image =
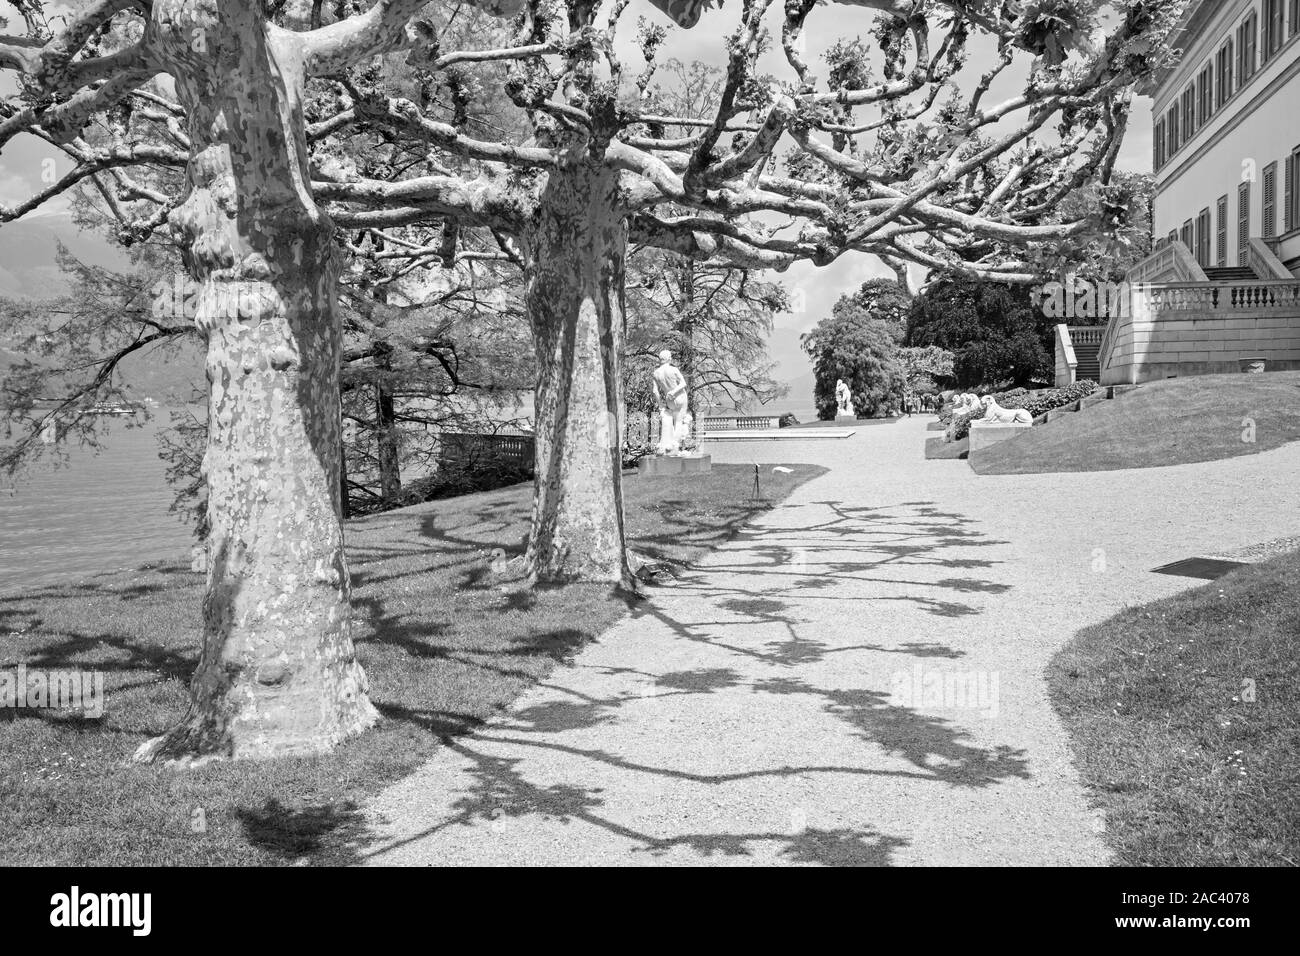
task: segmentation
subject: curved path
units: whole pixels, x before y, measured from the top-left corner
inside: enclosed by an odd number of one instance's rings
[[[374,838],[364,854],[374,864],[847,864],[852,865],[1095,864],[1108,862],[1100,816],[1091,810],[1068,757],[1066,734],[1047,701],[1043,670],[1052,654],[1081,626],[1200,582],[1149,573],[1157,565],[1300,532],[1294,477],[1300,473],[1300,443],[1252,457],[1142,471],[980,478],[962,461],[923,461],[926,416],[891,424],[867,424],[845,441],[711,443],[715,461],[811,461],[831,467],[673,587],[654,590],[651,600],[522,697],[507,715],[441,749],[435,759],[379,796],[368,812]]]

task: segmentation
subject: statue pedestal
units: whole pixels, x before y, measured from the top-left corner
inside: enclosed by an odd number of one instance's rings
[[[856,414],[850,413],[837,412],[835,420],[837,423],[846,422],[857,422]]]
[[[647,477],[676,476],[711,472],[711,455],[697,455],[682,456],[660,455],[642,457],[637,464],[638,475]]]
[[[1031,428],[1032,424],[1004,424],[978,421],[971,423],[969,431],[969,452],[972,460],[978,451],[982,449],[1014,437]]]

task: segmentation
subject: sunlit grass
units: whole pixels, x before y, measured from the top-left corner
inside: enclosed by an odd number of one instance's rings
[[[1109,839],[1125,863],[1143,866],[1300,865],[1300,615],[1300,552],[1237,570],[1222,579],[1164,600],[1126,610],[1107,621],[1081,631],[1054,661],[1048,674],[1054,703],[1071,733],[1075,758],[1094,798],[1106,813]]]
[[[973,466],[980,475],[1117,470],[1217,460],[1266,451],[1300,439],[1300,372],[1270,372],[1262,374],[1209,375],[1150,382],[1131,392],[1029,430],[1024,434],[981,451]]]

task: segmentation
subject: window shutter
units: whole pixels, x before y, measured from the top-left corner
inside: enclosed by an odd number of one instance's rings
[[[1247,78],[1255,75],[1256,64],[1260,62],[1256,53],[1260,39],[1260,19],[1255,15],[1255,10],[1251,10],[1251,16],[1245,18],[1245,44],[1247,44],[1247,51],[1245,51],[1245,69],[1247,69]]]
[[[1226,195],[1218,198],[1216,212],[1217,218],[1216,253],[1216,265],[1221,268],[1227,266],[1227,241],[1228,199]]]
[[[1286,158],[1284,170],[1284,231],[1289,232],[1298,227],[1296,205],[1297,201],[1296,188],[1297,167],[1296,160],[1298,155],[1294,152]]]
[[[1272,239],[1276,234],[1277,165],[1276,160],[1265,168],[1263,175],[1262,236],[1266,239]]]
[[[1245,251],[1248,246],[1250,223],[1250,183],[1241,183],[1238,188],[1237,234],[1238,265],[1244,264],[1245,256]]]
[[[1237,78],[1236,86],[1239,87],[1243,84],[1246,78],[1245,67],[1245,52],[1246,48],[1245,37],[1245,24],[1243,23],[1238,27],[1237,34],[1236,74]]]
[[[1225,101],[1234,94],[1236,87],[1234,80],[1235,76],[1234,69],[1234,40],[1230,36],[1227,40],[1225,62],[1225,80],[1226,88]]]
[[[1265,0],[1264,8],[1265,24],[1265,61],[1269,61],[1282,45],[1285,32],[1285,0]]]

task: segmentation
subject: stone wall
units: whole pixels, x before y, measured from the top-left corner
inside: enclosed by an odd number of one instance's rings
[[[1300,311],[1282,315],[1275,309],[1261,309],[1224,315],[1186,316],[1181,314],[1128,318],[1115,330],[1112,348],[1102,370],[1102,384],[1132,384],[1174,376],[1236,372],[1243,359],[1266,359],[1268,370],[1300,369]]]

